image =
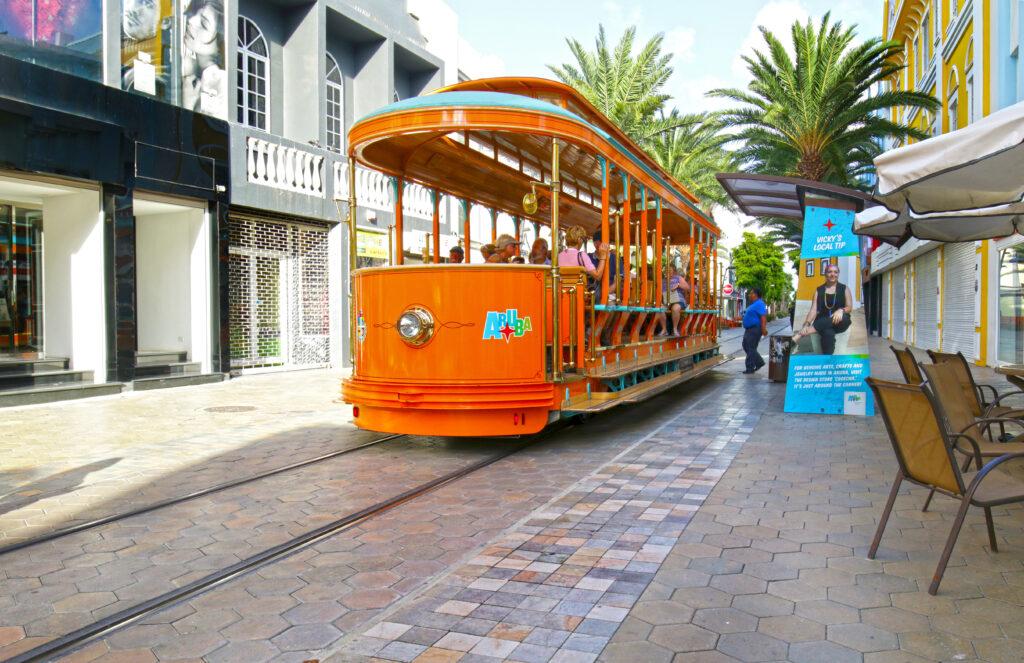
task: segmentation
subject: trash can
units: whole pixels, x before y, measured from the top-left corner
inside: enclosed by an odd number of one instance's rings
[[[786,382],[788,374],[789,354],[789,343],[792,337],[791,335],[783,335],[770,335],[769,342],[768,379],[774,382]]]

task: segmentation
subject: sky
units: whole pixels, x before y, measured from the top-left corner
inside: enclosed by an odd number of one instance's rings
[[[638,47],[655,34],[664,33],[663,52],[672,54],[673,75],[664,91],[674,97],[669,103],[684,112],[715,110],[728,105],[726,101],[705,97],[705,91],[722,87],[744,87],[749,80],[741,55],[765,44],[757,26],[764,26],[789,43],[789,28],[795,20],[813,19],[816,23],[826,11],[845,24],[856,24],[859,38],[879,37],[882,26],[882,2],[875,0],[641,0],[630,2],[607,0],[447,0],[458,15],[461,38],[460,59],[463,68],[472,78],[501,75],[554,77],[546,65],[574,62],[565,40],[571,36],[591,50],[600,24],[604,26],[609,43],[615,45],[625,27],[636,25]],[[739,242],[746,218],[720,210],[714,215],[723,232],[722,245],[733,246]]]

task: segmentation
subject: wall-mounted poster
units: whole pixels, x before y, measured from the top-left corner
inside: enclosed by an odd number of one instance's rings
[[[173,71],[175,36],[174,0],[122,0],[121,38],[122,88],[155,96],[165,101],[173,102]]]
[[[803,240],[801,246],[801,268],[795,303],[794,327],[785,400],[785,412],[858,415],[873,415],[872,395],[865,382],[870,372],[867,328],[860,288],[860,261],[859,238],[852,234],[854,212],[846,210],[808,205],[805,210]]]
[[[181,103],[186,108],[222,118],[227,119],[227,88],[225,32],[225,18],[223,0],[179,0],[182,4],[181,25],[182,40],[181,61]]]

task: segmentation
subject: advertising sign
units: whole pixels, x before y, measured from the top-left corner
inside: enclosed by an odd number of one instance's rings
[[[221,118],[227,119],[227,76],[225,66],[225,18],[223,0],[179,0],[181,4],[181,28],[182,38],[180,75],[181,79],[181,99],[183,107]]]
[[[856,285],[860,271],[859,240],[852,232],[854,215],[853,211],[807,206],[805,210],[800,272],[794,319],[794,342],[791,351],[785,401],[785,412],[856,415],[873,415],[873,399],[865,380],[870,373],[867,329],[863,306]]]
[[[123,0],[121,22],[121,56],[122,88],[155,96],[166,101],[172,101],[171,71],[172,53],[174,46],[174,13],[173,0]]]

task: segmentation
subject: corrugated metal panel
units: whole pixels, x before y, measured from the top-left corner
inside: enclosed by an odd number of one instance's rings
[[[890,338],[889,325],[889,297],[889,286],[891,273],[887,272],[882,274],[881,283],[882,292],[881,301],[881,337],[886,338]]]
[[[917,259],[916,264],[916,305],[915,309],[916,341],[915,346],[924,349],[938,349],[938,303],[937,299],[938,283],[938,251],[932,251]]]
[[[905,342],[906,338],[906,329],[905,325],[906,321],[905,309],[906,293],[905,286],[906,266],[901,266],[892,271],[893,287],[892,286],[893,328],[893,340],[899,342]]]
[[[974,242],[946,244],[944,260],[943,289],[943,317],[942,350],[948,352],[962,352],[968,359],[976,358],[975,341],[976,255]]]

